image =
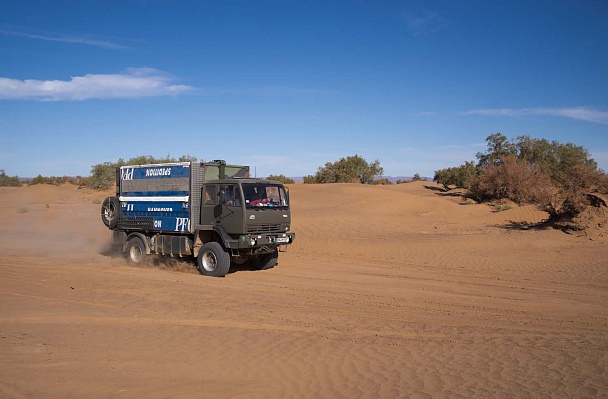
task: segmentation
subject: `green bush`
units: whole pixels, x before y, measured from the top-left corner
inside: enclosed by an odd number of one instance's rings
[[[7,186],[12,187],[20,187],[22,184],[18,176],[11,177],[7,176],[4,170],[0,169],[0,186],[7,187]]]
[[[447,189],[452,185],[469,189],[472,196],[477,200],[486,201],[509,199],[519,204],[528,203],[533,204],[548,212],[552,219],[571,218],[577,215],[590,205],[589,193],[608,194],[608,178],[605,172],[599,169],[596,162],[591,158],[587,149],[570,143],[563,144],[558,142],[532,138],[527,135],[510,140],[500,132],[487,137],[487,152],[477,154],[478,163],[468,162],[461,166],[444,169],[435,172],[434,180],[443,185]]]
[[[450,186],[455,186],[458,188],[470,189],[477,179],[479,175],[478,169],[473,162],[465,162],[465,164],[457,167],[452,167],[435,171],[433,181],[443,185],[446,190],[450,190]]]
[[[345,157],[335,162],[327,162],[324,167],[319,167],[315,175],[309,175],[304,178],[304,183],[310,184],[317,183],[354,183],[371,184],[375,178],[383,174],[383,169],[380,165],[380,161],[376,160],[370,164],[363,158],[358,155]]]

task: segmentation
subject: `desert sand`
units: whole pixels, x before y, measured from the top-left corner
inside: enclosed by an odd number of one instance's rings
[[[110,233],[101,222],[99,202],[112,192],[83,191],[69,185],[0,188],[0,398],[543,398],[608,398],[608,244],[603,236],[593,239],[548,228],[528,228],[546,218],[544,213],[526,205],[499,212],[485,204],[466,205],[458,194],[442,193],[434,183],[416,182],[396,186],[330,185],[291,185],[294,243],[280,258],[278,266],[268,271],[233,270],[223,279],[199,275],[192,261],[163,258],[144,267],[130,266],[108,248]]]

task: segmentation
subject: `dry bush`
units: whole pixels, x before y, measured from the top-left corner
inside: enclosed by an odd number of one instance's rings
[[[471,191],[474,197],[481,201],[496,199],[508,199],[518,204],[527,203],[533,203],[543,207],[551,203],[555,196],[557,191],[548,175],[540,170],[540,168],[530,163],[523,161],[518,161],[515,156],[510,155],[502,158],[500,164],[491,164],[483,170],[478,179],[472,184]]]
[[[552,217],[556,218],[565,217],[574,217],[587,208],[592,205],[591,200],[590,193],[597,193],[601,195],[608,195],[608,177],[603,171],[594,169],[586,166],[576,166],[568,173],[560,176],[561,185],[556,199],[550,203],[546,209]]]

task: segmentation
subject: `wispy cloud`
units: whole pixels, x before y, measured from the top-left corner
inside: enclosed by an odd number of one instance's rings
[[[12,36],[23,37],[31,39],[78,44],[90,45],[106,49],[131,49],[131,47],[121,44],[115,42],[106,38],[102,38],[88,35],[71,35],[56,33],[50,33],[46,32],[42,33],[30,33],[17,30],[0,30],[0,34],[7,36]]]
[[[90,74],[74,77],[67,81],[55,80],[22,80],[0,77],[0,99],[11,100],[65,101],[76,101],[92,99],[123,99],[183,94],[195,91],[194,87],[183,85],[172,85],[173,78],[167,74],[152,68],[131,68],[120,74]]]
[[[504,116],[515,117],[519,116],[542,115],[564,117],[604,124],[608,124],[608,111],[601,111],[587,107],[573,107],[571,108],[523,108],[517,109],[507,108],[485,109],[477,109],[464,112],[468,115]]]
[[[404,13],[403,17],[407,25],[407,26],[414,36],[418,36],[429,35],[447,27],[448,25],[447,20],[437,13],[425,10],[426,11],[411,11]]]

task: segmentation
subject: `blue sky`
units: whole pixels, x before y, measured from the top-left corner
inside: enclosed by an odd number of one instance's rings
[[[259,177],[274,174],[301,176],[315,173],[317,167],[357,153],[370,162],[378,158],[388,176],[433,175],[433,171],[475,159],[475,153],[485,150],[485,137],[498,131],[511,138],[522,134],[585,146],[603,170],[608,170],[608,5],[604,0],[556,1],[261,1],[8,1],[0,0],[0,167],[10,176],[88,175],[93,164],[141,155],[168,156],[192,155],[204,160],[221,159],[254,167]]]

